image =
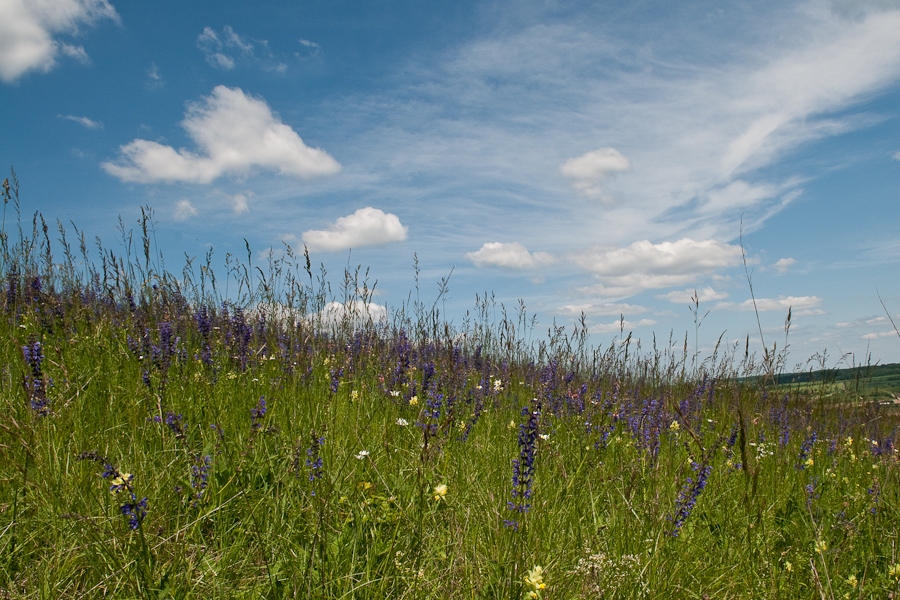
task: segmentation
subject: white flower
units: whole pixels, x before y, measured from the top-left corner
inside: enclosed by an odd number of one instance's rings
[[[392,390],[388,393],[393,397],[398,397],[400,394],[400,392],[396,390]]]
[[[369,452],[366,450],[362,450],[354,456],[360,460],[364,459],[365,457],[369,456]]]
[[[406,426],[408,425],[408,421],[403,418],[398,418],[396,422],[397,425],[402,426]]]

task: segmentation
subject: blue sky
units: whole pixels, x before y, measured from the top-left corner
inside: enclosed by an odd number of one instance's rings
[[[23,210],[74,225],[116,250],[118,217],[133,225],[146,204],[156,211],[157,241],[171,271],[180,271],[185,255],[201,259],[212,246],[215,265],[224,266],[226,253],[243,256],[245,237],[261,261],[267,250],[308,245],[313,261],[325,264],[337,289],[343,267],[361,265],[377,283],[375,302],[390,311],[406,301],[414,287],[413,256],[419,257],[421,298],[431,304],[440,279],[451,274],[446,316],[458,324],[486,291],[513,313],[520,298],[543,332],[553,323],[570,326],[584,313],[595,344],[606,345],[625,327],[645,348],[695,337],[690,298],[696,289],[705,319],[699,331],[699,352],[710,352],[717,341],[762,350],[740,247],[741,232],[765,341],[784,347],[784,321],[791,307],[789,369],[825,353],[828,362],[900,362],[900,342],[878,300],[878,293],[900,325],[900,1],[640,1],[366,2],[356,1],[123,3],[115,0],[0,0],[0,164],[15,166],[22,188]]]

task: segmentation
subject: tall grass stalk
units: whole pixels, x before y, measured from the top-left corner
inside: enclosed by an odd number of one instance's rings
[[[0,595],[9,598],[883,598],[899,594],[897,412],[891,407],[832,394],[832,388],[776,386],[772,378],[774,347],[759,361],[746,348],[723,347],[703,363],[677,338],[645,349],[626,332],[607,348],[590,348],[583,319],[570,330],[553,323],[544,336],[523,303],[511,312],[491,294],[478,295],[474,312],[456,326],[441,317],[450,276],[441,281],[433,304],[418,294],[418,260],[414,262],[416,294],[382,320],[376,314],[368,272],[347,268],[334,295],[326,272],[290,247],[259,262],[248,247],[244,260],[228,254],[220,276],[211,250],[197,269],[191,256],[178,276],[166,271],[150,209],[144,209],[135,234],[122,224],[119,254],[100,244],[90,252],[80,231],[69,239],[61,222],[54,243],[40,214],[23,224],[15,175],[3,185],[4,207],[12,201],[18,218],[13,237],[0,231]]]

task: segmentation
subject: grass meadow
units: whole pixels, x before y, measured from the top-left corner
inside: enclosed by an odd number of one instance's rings
[[[444,322],[435,300],[420,301],[416,292],[387,319],[370,319],[371,285],[359,272],[346,272],[335,286],[302,255],[288,251],[257,271],[255,257],[226,257],[222,281],[211,255],[175,274],[164,271],[152,246],[153,224],[149,209],[133,234],[123,226],[118,254],[97,243],[88,250],[82,232],[47,226],[40,214],[22,221],[15,178],[5,183],[0,285],[0,598],[326,599],[863,598],[900,597],[897,418],[883,407],[814,387],[788,388],[771,384],[775,356],[753,357],[739,348],[724,349],[697,365],[687,343],[644,348],[624,336],[604,350],[587,346],[585,328],[541,330],[521,305],[513,311],[482,297],[462,324]]]

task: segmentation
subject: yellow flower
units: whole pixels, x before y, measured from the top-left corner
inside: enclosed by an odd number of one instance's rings
[[[133,476],[128,473],[122,473],[116,477],[111,480],[111,486],[117,486],[120,488],[126,486],[132,480]],[[115,492],[121,491],[119,489],[115,489],[111,491]]]
[[[900,581],[900,563],[895,563],[894,565],[890,566],[888,572],[888,576],[896,581]]]
[[[853,444],[853,440],[852,436],[848,436],[846,442],[848,445],[852,445]]]
[[[448,488],[446,484],[438,484],[434,489],[434,499],[439,500],[443,499],[447,495]]]
[[[674,420],[673,420],[669,428],[673,431],[677,432],[680,428],[680,426],[678,422]]]
[[[529,598],[539,598],[537,591],[545,589],[546,585],[543,581],[543,568],[540,566],[536,566],[529,571],[525,578],[525,584],[533,589],[529,594]]]
[[[354,400],[358,399],[359,394],[357,390],[352,390],[351,393],[351,399]]]
[[[418,399],[416,395],[414,395],[410,398],[409,403],[410,405],[415,406],[418,404]]]
[[[821,554],[827,550],[827,548],[826,544],[824,540],[817,540],[816,544],[815,545],[815,551],[820,554]]]
[[[814,465],[814,461],[812,458],[808,458],[805,462],[805,466],[807,467],[811,467]]]
[[[793,566],[791,562],[789,561],[785,561],[785,570],[788,572],[792,572],[793,568]]]
[[[851,587],[855,589],[858,585],[858,581],[855,575],[851,574],[847,579],[847,584],[851,586]]]

